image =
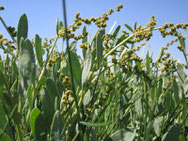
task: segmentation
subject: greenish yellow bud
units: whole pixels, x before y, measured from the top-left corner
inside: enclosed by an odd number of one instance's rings
[[[0,6],[0,11],[5,9],[5,7],[4,6]]]

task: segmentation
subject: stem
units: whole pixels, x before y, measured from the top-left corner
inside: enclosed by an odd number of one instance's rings
[[[80,132],[80,129],[74,137],[72,141],[75,141],[78,136]]]
[[[104,60],[105,59],[115,51],[115,50],[126,42],[133,37],[134,37],[134,34],[130,36],[125,39],[117,45],[104,56]]]
[[[1,16],[0,15],[0,19],[3,25],[7,31],[14,42],[16,42],[16,41],[12,35],[11,35],[10,31],[9,31],[7,26]]]
[[[66,41],[68,56],[69,64],[70,76],[72,84],[73,96],[75,101],[76,107],[76,108],[78,111],[78,116],[77,114],[78,118],[78,122],[80,119],[80,109],[78,105],[78,100],[76,94],[74,85],[74,81],[73,76],[74,78],[73,74],[72,65],[71,61],[72,63],[70,51],[69,44],[67,29],[67,24],[66,5],[65,0],[62,0],[63,12],[64,19],[65,29],[65,33]]]
[[[132,35],[128,37],[121,42],[117,45],[104,56],[104,60],[105,59],[110,55],[119,47],[125,43],[130,39],[134,37],[134,34],[132,34]],[[141,33],[144,32],[148,31],[151,29],[148,29],[141,31]],[[161,29],[159,28],[154,28],[153,31],[156,30]]]

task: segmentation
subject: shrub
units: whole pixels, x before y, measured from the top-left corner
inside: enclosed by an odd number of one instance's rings
[[[107,35],[105,31],[109,17],[114,11],[119,11],[124,6],[120,4],[115,9],[111,9],[100,17],[83,18],[76,12],[74,24],[69,25],[67,29],[63,26],[63,22],[57,21],[56,29],[57,33],[56,37],[51,39],[45,39],[42,43],[42,38],[36,34],[34,42],[27,38],[28,30],[27,16],[24,13],[20,18],[18,25],[17,30],[13,27],[7,26],[0,16],[0,20],[11,37],[10,41],[0,33],[0,48],[3,50],[6,57],[4,59],[0,58],[0,140],[103,140],[125,140],[127,141],[138,140],[188,140],[188,110],[187,106],[188,100],[188,78],[186,72],[188,64],[185,43],[185,38],[178,29],[186,29],[188,24],[175,24],[171,23],[165,24],[161,27],[156,27],[157,21],[153,15],[146,26],[136,25],[133,28],[126,24],[127,30],[123,30],[118,26]],[[158,58],[154,61],[148,50],[145,58],[141,58],[137,53],[146,43],[150,38],[154,30],[158,30],[164,38],[167,36],[173,36],[174,40],[162,47]],[[167,48],[175,42],[179,42],[178,49],[185,56],[185,65],[172,58]],[[66,38],[73,39],[66,51],[57,49],[56,42],[62,38],[64,42]],[[87,25],[94,23],[98,28],[90,43],[88,37]],[[84,23],[82,34],[76,35],[76,30],[81,28]],[[79,46],[82,51],[82,55],[78,54],[76,50]],[[5,9],[1,6],[0,10]]]

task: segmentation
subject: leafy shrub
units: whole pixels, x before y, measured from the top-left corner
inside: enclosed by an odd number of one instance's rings
[[[0,48],[3,50],[6,57],[4,59],[0,58],[0,140],[89,140],[124,140],[128,141],[137,140],[161,140],[165,141],[170,140],[187,140],[188,126],[188,95],[188,78],[186,72],[188,65],[185,38],[178,29],[186,29],[188,24],[175,24],[171,23],[165,24],[161,27],[156,27],[157,21],[153,15],[145,27],[137,24],[133,28],[125,23],[126,30],[121,30],[121,26],[113,27],[107,35],[105,28],[110,15],[115,11],[119,11],[124,6],[120,4],[115,9],[111,9],[101,17],[81,18],[80,13],[76,13],[74,23],[65,28],[62,21],[57,21],[56,29],[57,33],[56,37],[49,40],[45,38],[42,43],[42,38],[36,34],[34,42],[27,38],[28,30],[27,16],[24,13],[20,18],[17,29],[6,25],[1,16],[0,19],[7,31],[11,37],[10,41],[0,33]],[[162,49],[156,61],[152,59],[149,50],[144,58],[139,57],[137,53],[146,43],[150,38],[154,30],[158,30],[163,37],[170,36],[175,38]],[[179,42],[177,48],[181,51],[185,58],[185,65],[172,58],[167,48],[175,42]],[[66,37],[72,41],[66,51],[61,50],[56,46],[57,40],[62,39],[65,41]],[[90,43],[88,40],[87,24],[94,23],[98,28]],[[76,35],[76,30],[80,29],[84,23],[82,34]],[[77,54],[76,50],[79,46],[82,51],[82,55]],[[5,9],[1,6],[0,10]]]

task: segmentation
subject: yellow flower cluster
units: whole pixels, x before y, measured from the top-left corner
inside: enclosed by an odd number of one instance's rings
[[[65,91],[62,98],[62,103],[65,104],[64,107],[63,111],[64,110],[65,112],[68,107],[69,106],[73,104],[74,100],[73,95],[73,91],[71,89],[71,85],[70,78],[62,73],[61,75],[62,79],[62,83],[65,89]]]
[[[51,58],[49,59],[48,64],[48,69],[51,70],[52,70],[53,66],[53,65],[59,58],[59,56],[57,52],[55,52],[57,51],[53,52],[53,54]]]
[[[81,44],[80,43],[80,48],[82,48],[87,49],[89,46],[88,42],[86,42]]]
[[[8,46],[10,42],[11,41],[7,41],[9,40],[5,37],[3,37],[3,36],[0,32],[0,44]]]
[[[178,36],[178,32],[177,29],[181,29],[186,30],[187,26],[188,28],[188,23],[182,24],[178,24],[174,25],[173,23],[167,23],[163,25],[159,30],[160,31],[163,38],[168,35],[171,35]]]

